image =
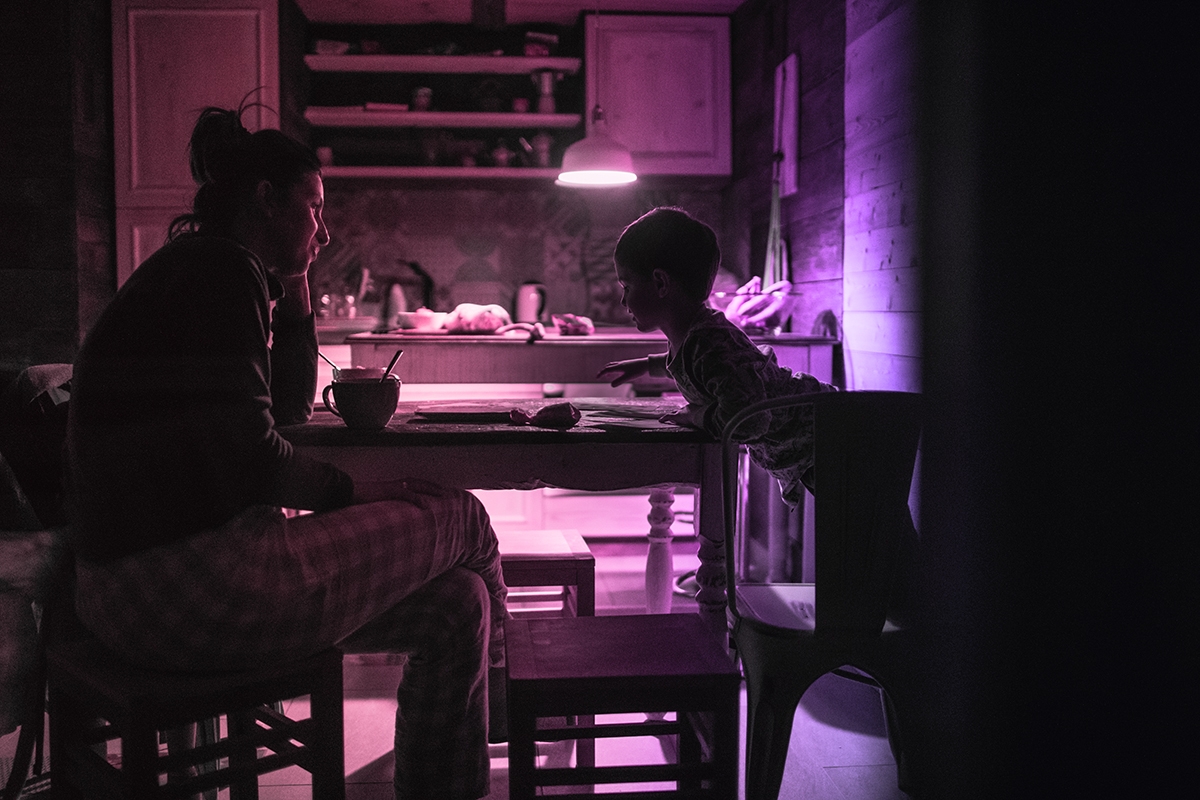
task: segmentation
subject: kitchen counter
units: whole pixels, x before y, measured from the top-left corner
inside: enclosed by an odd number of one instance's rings
[[[547,383],[564,384],[597,383],[596,372],[608,362],[642,357],[667,351],[667,339],[660,333],[642,333],[632,328],[601,328],[588,336],[564,336],[548,329],[546,337],[530,343],[525,336],[456,334],[427,332],[357,333],[345,339],[350,346],[353,365],[385,367],[398,347],[405,353],[394,371],[406,383]],[[772,345],[781,364],[828,381],[832,380],[835,339],[787,334],[752,338],[755,342]]]

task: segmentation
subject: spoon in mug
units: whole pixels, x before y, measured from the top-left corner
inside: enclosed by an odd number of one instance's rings
[[[318,350],[318,355],[325,361],[333,368],[334,375],[335,379],[341,371],[339,367],[326,356]]]
[[[393,367],[403,353],[403,349],[398,349],[385,369],[379,383],[383,383],[388,377]]]

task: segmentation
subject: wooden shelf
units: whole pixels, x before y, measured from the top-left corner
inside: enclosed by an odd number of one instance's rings
[[[474,167],[432,166],[331,166],[322,168],[322,176],[326,179],[370,179],[374,178],[441,179],[461,178],[465,179],[526,180],[534,179],[539,180],[555,180],[561,170],[554,168],[509,167],[498,167],[478,166]]]
[[[455,111],[415,111],[369,103],[355,106],[311,106],[304,111],[305,119],[317,129],[360,129],[359,136],[366,136],[365,129],[482,129],[519,132],[551,129],[566,130],[579,128],[584,119],[582,113],[559,113]],[[536,75],[544,70],[573,75],[580,70],[582,62],[580,58],[470,55],[464,56],[398,55],[306,55],[304,60],[310,71],[325,73],[366,73],[419,75],[424,74]],[[398,166],[369,165],[365,166],[329,166],[322,170],[326,179],[505,180],[554,180],[560,171],[554,168],[502,167]]]
[[[506,112],[374,111],[369,111],[360,106],[337,107],[311,106],[304,111],[307,122],[320,127],[440,128],[536,129],[541,128],[565,129],[578,127],[582,119],[582,114],[549,114]]]
[[[547,69],[572,75],[580,69],[580,58],[471,55],[442,56],[434,55],[313,55],[305,55],[305,62],[311,70],[319,72],[359,72],[449,74],[479,73],[484,74],[530,74]]]

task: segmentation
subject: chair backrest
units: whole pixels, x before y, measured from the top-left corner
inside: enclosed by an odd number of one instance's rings
[[[736,533],[737,469],[738,446],[735,441],[738,427],[755,414],[792,406],[812,405],[814,410],[815,552],[817,610],[816,633],[878,633],[884,624],[900,538],[912,525],[907,504],[920,432],[920,394],[883,391],[857,391],[808,394],[767,400],[748,407],[729,421],[722,436],[726,550],[732,553]],[[727,559],[727,586],[731,611],[736,615],[736,572],[732,559]]]

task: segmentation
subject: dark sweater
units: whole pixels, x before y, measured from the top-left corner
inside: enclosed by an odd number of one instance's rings
[[[185,234],[155,253],[133,273],[89,333],[75,363],[67,438],[68,477],[75,553],[85,560],[108,560],[215,528],[252,505],[264,504],[320,511],[350,504],[353,488],[350,478],[333,466],[301,456],[275,431],[275,425],[307,421],[315,396],[317,345],[313,318],[271,321],[271,303],[283,290],[254,254],[229,239]]]

